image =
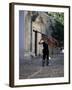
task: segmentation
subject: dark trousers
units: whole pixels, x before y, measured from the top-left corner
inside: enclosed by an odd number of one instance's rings
[[[42,66],[44,66],[45,60],[46,58],[46,65],[50,64],[49,63],[49,52],[45,52],[44,51],[43,56]]]

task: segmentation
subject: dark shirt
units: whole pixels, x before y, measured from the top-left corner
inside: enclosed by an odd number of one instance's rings
[[[43,53],[48,53],[49,52],[48,45],[47,43],[43,42]]]

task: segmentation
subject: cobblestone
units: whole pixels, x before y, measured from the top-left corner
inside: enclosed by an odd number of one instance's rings
[[[49,61],[49,65],[47,67],[46,64],[43,68],[42,65],[42,57],[37,57],[33,58],[35,57],[29,58],[25,58],[23,61],[22,59],[19,65],[19,78],[22,79],[38,78],[42,78],[53,77],[63,77],[64,75],[64,55],[62,54],[58,54],[60,55],[53,55]]]

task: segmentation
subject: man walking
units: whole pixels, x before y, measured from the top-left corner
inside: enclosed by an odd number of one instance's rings
[[[46,60],[46,64],[48,67],[49,61],[49,52],[48,43],[47,39],[41,39],[39,43],[39,44],[43,44],[43,55],[42,66],[44,66],[45,62],[45,58]]]

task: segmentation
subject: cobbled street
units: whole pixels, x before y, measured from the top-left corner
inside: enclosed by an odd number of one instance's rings
[[[44,67],[42,67],[42,57],[31,57],[33,58],[28,57],[25,59],[24,57],[24,60],[19,60],[21,61],[19,67],[19,79],[24,79],[39,78],[43,78],[52,77],[50,78],[55,77],[63,77],[64,75],[64,55],[63,53],[56,55],[53,55],[49,61],[49,65],[47,66],[46,67],[46,63]]]

